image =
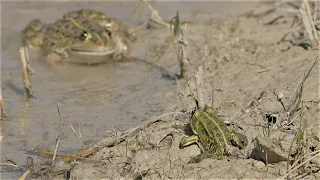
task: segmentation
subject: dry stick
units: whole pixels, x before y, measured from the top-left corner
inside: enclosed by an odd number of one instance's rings
[[[317,153],[317,154],[311,157],[300,164],[291,170],[279,179],[277,180],[281,180],[287,177],[288,175],[296,170],[308,162],[317,157],[320,156],[320,150],[317,151],[313,153]]]
[[[181,26],[181,31],[179,43],[180,44],[178,53],[180,65],[180,73],[179,78],[183,77],[183,74],[185,70],[184,68],[184,64],[187,64],[188,62],[186,55],[187,42],[184,38],[184,31],[186,31],[187,25],[186,23],[182,28]],[[163,21],[163,20],[159,15],[159,14],[147,1],[143,0],[140,1],[147,5],[152,14],[151,15],[150,19],[154,22],[161,25],[165,26],[165,27],[170,29],[172,28],[172,24],[167,23]],[[173,28],[175,28],[174,26]]]
[[[80,130],[80,126],[78,122],[79,133],[77,133],[73,126],[72,127],[71,123],[69,123],[70,126],[74,132],[77,136],[81,145],[83,149],[85,149],[84,142],[83,144],[82,136]]]
[[[27,65],[27,70],[29,75],[34,74],[34,71],[31,67],[30,61],[29,57],[28,50],[25,46],[24,48],[25,50],[25,54]]]
[[[53,159],[52,157],[53,165],[55,160],[55,159],[57,155],[57,151],[58,147],[60,141],[63,136],[59,138],[56,142],[55,151],[54,149]]]
[[[164,117],[169,115],[180,114],[185,114],[181,112],[168,112],[170,113],[166,113],[161,115],[157,117],[156,117],[148,122],[135,128],[130,129],[126,131],[124,133],[123,132],[121,136],[126,136],[140,129],[142,129],[148,126]]]
[[[147,5],[151,12],[151,16],[150,19],[154,22],[158,24],[162,25],[168,28],[170,28],[170,24],[163,21],[161,17],[160,17],[158,12],[145,0],[140,0],[146,5]]]
[[[0,163],[1,166],[12,166],[10,167],[18,168],[19,166],[18,165],[13,163],[9,161],[5,162],[7,163]]]
[[[183,75],[185,71],[185,64],[187,64],[189,63],[186,55],[187,53],[187,46],[188,44],[184,37],[185,33],[185,32],[187,29],[187,23],[186,23],[181,26],[180,36],[179,45],[180,45],[179,48],[179,55],[180,71],[180,77],[183,77]]]
[[[0,90],[0,102],[1,114],[1,118],[6,118],[7,116],[7,112],[5,108],[3,99],[2,94],[1,88]],[[2,134],[1,131],[0,133]]]
[[[304,2],[306,9],[307,14],[309,22],[311,26],[314,37],[314,39],[316,42],[317,44],[318,42],[318,38],[319,40],[315,24],[315,20],[317,19],[313,19],[311,12],[310,5],[308,1],[304,0]],[[318,9],[314,10],[317,11],[317,10]]]
[[[20,180],[24,180],[30,175],[33,168],[34,168],[34,164],[33,159],[32,157],[27,157],[27,168],[25,172],[17,179]]]
[[[283,95],[280,91],[278,94],[276,92],[272,92],[277,96],[277,99],[281,104],[285,112],[287,112],[286,108],[282,99],[283,99]]]
[[[110,142],[106,142],[108,143],[103,145],[103,146],[108,147],[113,146],[121,142],[121,140],[122,140],[127,137],[131,134],[148,126],[158,121],[162,118],[169,115],[180,114],[184,114],[186,113],[178,112],[169,112],[154,118],[147,122],[141,125],[134,128],[129,129],[124,132],[121,133],[120,137],[117,137]]]
[[[308,35],[311,42],[316,42],[314,43],[318,44],[318,37],[317,32],[315,28],[315,24],[312,17],[310,7],[307,1],[305,0],[302,5],[301,5],[299,9],[300,11],[303,22],[304,25]]]
[[[298,19],[296,15],[293,20],[292,24],[289,30],[287,30],[283,37],[282,37],[280,41],[277,42],[277,44],[278,44],[285,40],[285,39],[289,34],[290,33],[291,33],[296,30],[300,25],[301,27],[301,22],[298,22],[296,25],[296,21],[298,21]]]
[[[58,146],[60,141],[64,135],[60,136],[62,135],[60,135],[63,129],[63,127],[65,123],[68,118],[68,115],[65,119],[63,123],[62,124],[62,119],[60,111],[58,104],[57,105],[57,109],[59,117],[59,126],[56,137],[56,143],[55,150],[53,155],[53,159],[52,160],[54,165],[54,161],[56,157],[57,153]]]
[[[318,1],[315,1],[315,5],[314,9],[315,9],[313,16],[313,21],[316,22],[317,16],[318,5]]]
[[[28,71],[27,58],[26,54],[27,48],[23,47],[20,48],[20,53],[22,65],[23,77],[24,87],[28,98],[30,98],[34,97],[33,94],[33,92],[31,86],[31,82]]]
[[[266,96],[266,92],[264,91],[263,91],[258,95],[260,96],[256,97],[245,106],[241,111],[238,117],[241,118],[243,118],[246,114],[250,112],[254,109],[264,100]]]
[[[201,109],[205,108],[205,106],[203,94],[203,68],[201,65],[198,69],[198,71],[195,76],[196,87],[197,97],[198,104],[198,108]]]
[[[294,115],[298,108],[300,104],[302,96],[304,84],[308,77],[309,77],[312,70],[319,61],[320,58],[319,57],[320,53],[319,52],[314,62],[307,72],[304,76],[303,80],[302,81],[298,87],[294,95],[294,96],[291,101],[290,104],[287,109],[287,112],[289,116],[288,121],[291,121],[291,119]]]

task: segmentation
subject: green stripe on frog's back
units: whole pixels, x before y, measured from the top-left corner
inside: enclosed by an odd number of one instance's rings
[[[225,146],[225,147],[229,145],[228,144],[225,134],[225,131],[222,129],[220,123],[221,125],[221,121],[223,124],[222,120],[219,119],[214,113],[213,111],[211,114],[206,113],[208,112],[206,111],[200,111],[205,117],[211,120],[217,128],[223,139]],[[218,142],[219,142],[219,140],[215,141]],[[211,109],[210,111],[212,111]],[[217,138],[216,136],[215,138]]]
[[[201,130],[204,132],[199,132],[199,138],[202,143],[202,146],[204,146],[204,149],[207,151],[211,150],[213,148],[218,145],[220,146],[221,144],[218,142],[220,141],[215,132],[214,129],[210,131],[210,129],[208,127],[208,122],[206,121],[204,122],[203,118],[201,118],[196,122],[201,124],[201,126],[200,127],[204,129],[198,129],[199,131]],[[211,125],[210,127],[212,127]]]

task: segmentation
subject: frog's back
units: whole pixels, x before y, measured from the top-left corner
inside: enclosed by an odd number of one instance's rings
[[[55,51],[58,52],[61,50],[69,47],[76,43],[77,41],[81,42],[81,37],[82,35],[85,31],[77,26],[78,25],[69,20],[65,19],[59,19],[54,23],[48,26],[44,36],[43,45],[43,50],[45,55],[46,55]]]
[[[103,27],[108,28],[115,25],[116,22],[120,22],[114,18],[112,18],[103,13],[102,12],[90,9],[79,9],[81,10],[76,10],[68,12],[63,15],[63,18],[66,19],[71,18],[82,24],[89,20],[89,21],[93,21]]]
[[[117,19],[113,17],[107,15],[102,12],[96,10],[88,9],[79,9],[81,10],[76,10],[68,12],[63,15],[63,18],[71,18],[75,19],[78,23],[83,23],[88,20],[98,24],[102,27],[107,29],[113,32],[114,33],[118,33],[123,39],[127,39],[132,42],[137,40],[137,38],[134,32],[134,28],[133,28],[128,25],[122,23]]]

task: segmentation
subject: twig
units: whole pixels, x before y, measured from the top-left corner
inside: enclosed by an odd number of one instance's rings
[[[305,164],[315,158],[319,156],[320,156],[320,150],[317,151],[313,153],[317,153],[317,154],[311,157],[300,164],[294,168],[292,169],[287,173],[279,179],[277,180],[281,180],[284,179],[290,174]]]
[[[320,58],[319,57],[320,53],[318,53],[314,62],[310,68],[309,69],[304,76],[302,81],[298,87],[294,95],[294,96],[291,101],[290,104],[287,109],[287,112],[289,116],[288,121],[291,121],[292,116],[293,117],[299,106],[302,98],[302,96],[304,84],[308,77],[309,77],[312,70],[319,61]]]
[[[28,48],[24,47],[26,61],[27,67],[27,71],[29,75],[34,74],[34,71],[31,67],[31,65],[29,56],[28,52]]]
[[[56,137],[56,144],[54,153],[52,161],[53,161],[53,165],[54,163],[54,161],[56,157],[58,146],[60,141],[64,135],[61,135],[61,133],[63,129],[65,123],[68,118],[68,115],[65,119],[63,123],[62,122],[62,118],[60,112],[60,110],[58,104],[57,105],[57,109],[59,117],[59,126]]]
[[[198,108],[201,109],[205,108],[205,106],[203,94],[203,68],[201,65],[198,69],[198,71],[195,76],[196,87],[197,97],[198,104]]]
[[[136,131],[144,128],[154,123],[155,122],[156,122],[166,116],[177,114],[185,114],[181,112],[168,112],[170,113],[166,113],[162,115],[158,116],[154,118],[148,122],[144,124],[134,128],[128,130],[124,132],[123,132],[121,136],[126,136]]]
[[[122,132],[120,136],[116,137],[116,138],[109,142],[109,141],[105,144],[103,144],[103,146],[108,147],[113,146],[121,142],[122,142],[123,139],[127,137],[131,134],[136,132],[154,123],[159,121],[162,118],[166,116],[177,114],[185,114],[181,112],[170,112],[162,115],[158,116],[143,124],[139,126],[129,129],[124,132]]]
[[[296,30],[296,29],[302,25],[301,22],[298,22],[298,18],[299,17],[295,16],[292,22],[290,29],[286,31],[286,32],[279,42],[277,42],[277,44],[282,43],[280,42],[285,41],[286,37],[291,33]]]
[[[145,0],[141,0],[146,6],[147,4],[147,6],[151,12],[151,15],[150,19],[154,22],[161,25],[165,26],[166,28],[170,28],[170,24],[163,21],[161,17],[160,17],[158,12]]]
[[[52,161],[54,165],[54,163],[55,159],[57,155],[57,151],[58,147],[60,141],[63,136],[57,140],[56,143],[56,144],[53,156]]]
[[[0,162],[0,165],[3,166],[11,166],[15,168],[18,168],[19,166],[11,161],[10,160],[6,160],[8,161],[4,163]]]
[[[282,107],[286,113],[287,111],[287,110],[282,99],[283,99],[283,95],[280,91],[278,94],[274,91],[273,93],[275,93],[273,94],[277,96],[277,101],[279,101],[281,103]]]
[[[265,25],[272,25],[277,21],[280,19],[285,18],[283,17],[285,16],[281,15],[275,18],[269,22],[264,24]]]
[[[317,41],[319,40],[317,32],[315,28],[315,24],[311,14],[311,10],[308,1],[304,0],[303,4],[301,5],[299,9],[301,13],[302,17],[302,20],[305,28],[309,37],[309,39],[311,42],[315,42],[316,44],[320,43]]]
[[[266,97],[266,93],[267,92],[263,91],[258,95],[260,96],[256,97],[245,106],[246,107],[242,109],[240,114],[239,115],[240,118],[242,118],[248,113],[255,109],[265,98]]]
[[[31,86],[32,86],[28,71],[27,58],[26,54],[27,48],[23,47],[20,48],[20,53],[22,65],[23,77],[24,87],[28,98],[30,98],[34,97],[33,94],[33,92]]]
[[[7,112],[5,108],[3,99],[2,94],[1,88],[0,90],[0,101],[1,115],[1,119],[4,118],[8,117],[7,116]]]
[[[17,179],[20,180],[25,180],[31,173],[34,167],[34,165],[33,158],[31,157],[27,157],[27,168],[25,172]]]
[[[183,77],[185,70],[185,65],[189,63],[189,62],[186,55],[187,53],[187,46],[188,44],[184,37],[185,33],[185,32],[187,29],[187,23],[186,23],[181,26],[180,36],[179,45],[179,55],[180,71],[180,77]]]
[[[82,138],[80,130],[80,126],[78,122],[78,126],[79,132],[78,134],[72,125],[71,124],[71,123],[69,123],[70,126],[74,132],[77,136],[81,145],[84,150],[85,148]]]

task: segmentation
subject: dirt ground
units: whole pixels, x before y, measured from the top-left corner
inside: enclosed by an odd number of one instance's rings
[[[72,179],[238,179],[275,179],[283,177],[287,172],[287,161],[281,160],[267,163],[260,159],[252,156],[256,137],[265,137],[266,114],[271,112],[280,114],[270,131],[271,135],[277,133],[277,129],[283,121],[283,108],[276,96],[281,93],[284,105],[288,106],[305,75],[317,57],[318,49],[314,48],[305,49],[301,46],[287,41],[280,41],[289,30],[295,16],[300,12],[290,6],[281,6],[270,12],[275,6],[273,3],[260,3],[253,9],[227,19],[213,17],[205,22],[188,22],[187,29],[184,35],[187,42],[186,55],[190,63],[186,65],[186,73],[184,77],[176,81],[176,89],[172,92],[167,92],[165,98],[167,102],[163,115],[149,117],[136,129],[130,129],[125,132],[111,132],[109,137],[94,145],[100,150],[86,160],[78,160],[70,164],[58,160],[52,172],[61,169],[68,169],[67,174]],[[196,164],[188,164],[189,159],[201,152],[196,144],[180,149],[179,145],[181,138],[185,136],[191,113],[197,106],[192,95],[197,93],[191,87],[195,87],[194,78],[199,66],[203,66],[203,91],[204,101],[207,106],[213,106],[219,116],[230,122],[238,124],[248,139],[249,144],[243,151],[245,157],[229,158],[222,160],[206,159]],[[290,127],[291,132],[297,132],[301,124],[305,125],[306,136],[314,137],[319,140],[320,135],[319,130],[320,125],[319,118],[320,103],[319,92],[319,64],[317,64],[304,84],[299,116]],[[156,40],[158,45],[150,55],[155,59],[159,57],[158,64],[168,66],[177,64],[175,48],[168,30],[160,27],[139,30],[138,34],[144,34],[149,41]],[[297,171],[290,173],[292,179],[320,179],[318,156],[314,162]],[[288,154],[286,144],[291,143],[295,133],[284,133],[288,141],[283,142],[275,137],[284,147],[284,153]],[[319,141],[311,145],[314,152],[319,150]],[[57,179],[64,179],[65,173],[53,177]],[[294,41],[294,37],[289,35],[287,39]],[[254,106],[250,106],[250,102],[258,102]],[[175,67],[171,71],[179,71]],[[277,20],[273,21],[276,17],[282,17]],[[116,139],[122,135],[123,139]]]

